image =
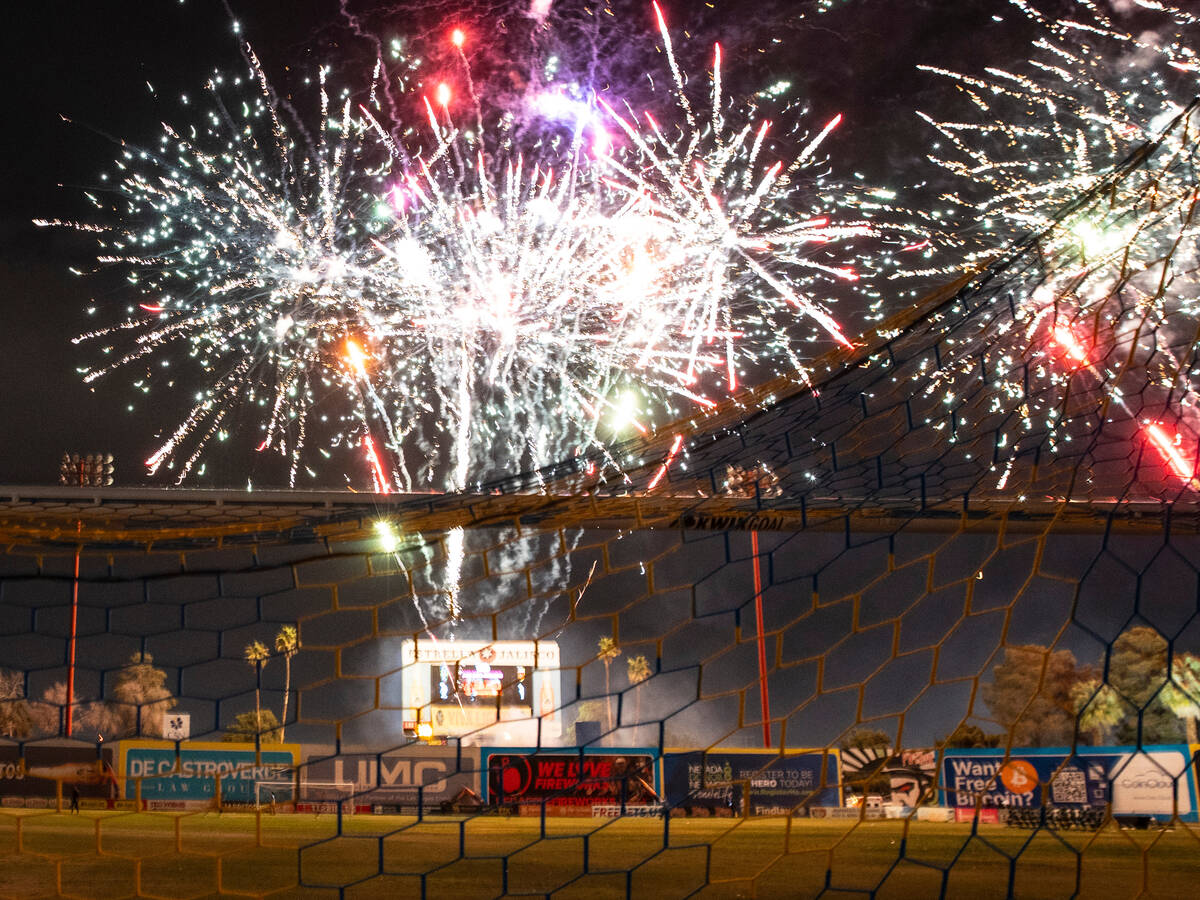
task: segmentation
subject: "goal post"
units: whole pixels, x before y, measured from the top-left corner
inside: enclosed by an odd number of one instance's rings
[[[261,808],[284,803],[293,803],[297,798],[296,784],[292,781],[261,781],[255,781],[254,787],[255,791],[255,806]]]
[[[354,813],[356,788],[354,782],[344,781],[301,782],[261,780],[255,782],[255,805],[260,809],[273,809],[286,804],[292,806],[296,811],[335,812],[339,806],[344,814]]]

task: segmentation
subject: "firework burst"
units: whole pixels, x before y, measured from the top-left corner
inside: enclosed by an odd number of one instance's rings
[[[959,179],[960,190],[944,196],[965,227],[959,235],[964,252],[958,262],[970,267],[1024,236],[1051,227],[1061,211],[1137,148],[1161,135],[1200,89],[1200,62],[1190,44],[1200,20],[1152,0],[1129,0],[1135,8],[1158,14],[1137,35],[1127,32],[1093,0],[1075,0],[1070,14],[1058,18],[1034,0],[1009,0],[1010,5],[1039,31],[1025,64],[1008,68],[988,67],[977,77],[930,66],[919,67],[951,80],[969,101],[973,115],[960,121],[940,121],[919,113],[942,137],[930,159]]]
[[[962,179],[963,190],[948,197],[957,208],[974,210],[978,220],[959,234],[967,266],[995,258],[1006,242],[1037,251],[1037,274],[1012,287],[1012,328],[1000,328],[988,317],[981,332],[963,343],[985,354],[997,373],[995,405],[979,417],[997,414],[1008,402],[1018,408],[997,444],[997,489],[1003,490],[1016,457],[1037,444],[1057,453],[1082,440],[1094,448],[1114,439],[1127,455],[1147,446],[1163,460],[1162,476],[1175,476],[1192,490],[1199,425],[1195,351],[1198,263],[1196,133],[1197,56],[1188,43],[1199,23],[1191,15],[1151,0],[1134,0],[1142,30],[1129,34],[1093,0],[1077,0],[1070,17],[1054,18],[1033,0],[1009,0],[1039,31],[1030,61],[1018,69],[989,69],[979,77],[933,69],[955,81],[979,115],[974,121],[933,123],[950,148],[935,160]],[[933,376],[932,383],[952,399],[965,389],[967,372],[980,361],[966,353],[958,363]]]
[[[113,192],[94,196],[112,224],[59,223],[100,232],[103,264],[124,266],[144,299],[131,317],[76,339],[101,346],[107,361],[83,373],[88,382],[153,358],[186,354],[207,374],[188,412],[146,460],[151,473],[170,466],[182,481],[197,468],[213,441],[229,437],[235,412],[260,410],[257,450],[283,456],[293,485],[315,452],[354,451],[376,490],[459,489],[597,447],[629,428],[643,429],[737,389],[741,375],[765,368],[803,371],[803,345],[816,337],[848,345],[844,329],[823,304],[833,282],[853,282],[873,267],[855,241],[879,235],[879,222],[894,212],[878,194],[840,187],[826,175],[824,143],[840,116],[809,134],[799,121],[762,118],[763,97],[738,105],[723,95],[720,47],[715,48],[703,103],[691,97],[661,12],[655,9],[668,68],[670,101],[656,112],[602,100],[577,84],[542,84],[514,110],[484,110],[470,76],[461,28],[447,34],[461,62],[460,77],[401,91],[419,80],[417,63],[379,61],[367,96],[330,92],[323,71],[315,88],[321,116],[314,132],[273,91],[256,57],[247,49],[248,79],[210,79],[211,111],[202,127],[165,128],[157,148],[123,150]],[[896,226],[896,247],[909,236]]]

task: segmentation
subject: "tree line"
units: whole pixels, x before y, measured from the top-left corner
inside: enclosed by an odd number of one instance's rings
[[[155,665],[151,653],[137,652],[113,677],[108,695],[99,699],[75,698],[69,704],[66,683],[59,680],[44,690],[40,698],[27,698],[25,673],[0,669],[0,736],[16,740],[57,737],[67,734],[67,715],[71,716],[70,734],[81,739],[95,741],[135,736],[163,737],[166,714],[177,706],[177,700],[166,684],[166,672]],[[273,654],[261,641],[255,641],[246,647],[244,659],[255,670],[255,711],[239,714],[223,736],[225,741],[254,741],[257,736],[264,742],[283,741],[290,695],[291,661],[301,647],[297,628],[287,624],[275,637]],[[285,680],[281,719],[261,704],[261,676],[266,663],[277,656],[285,662]]]
[[[993,668],[991,681],[981,685],[980,694],[996,730],[986,730],[977,724],[963,722],[935,744],[936,748],[979,748],[1022,747],[1196,743],[1200,712],[1200,655],[1173,649],[1155,629],[1138,625],[1121,633],[1095,663],[1080,663],[1072,651],[1031,644],[1006,647],[1003,658]],[[870,750],[880,757],[880,770],[895,743],[891,734],[877,729],[859,727],[844,735],[839,744],[842,749]],[[871,789],[886,789],[881,776]],[[866,771],[867,781],[879,773]]]
[[[10,739],[25,740],[37,737],[57,737],[69,733],[82,739],[96,741],[139,734],[162,736],[165,714],[177,704],[166,684],[166,671],[155,666],[152,654],[139,652],[132,655],[126,665],[117,671],[107,697],[100,699],[75,699],[69,703],[67,683],[59,680],[46,689],[39,699],[26,698],[24,673],[0,669],[0,734]],[[67,728],[69,714],[71,728]]]
[[[994,668],[992,681],[981,686],[984,703],[1013,746],[1068,746],[1078,743],[1095,745],[1197,742],[1197,720],[1200,716],[1200,655],[1174,650],[1155,629],[1139,625],[1121,633],[1096,663],[1080,663],[1071,651],[1030,644],[1006,648],[1004,657]]]

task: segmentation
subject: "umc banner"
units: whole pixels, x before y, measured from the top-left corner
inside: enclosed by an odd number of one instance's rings
[[[293,782],[300,749],[296,744],[264,745],[259,756],[253,744],[240,743],[190,742],[180,745],[165,741],[143,740],[122,740],[119,745],[117,774],[125,799],[140,798],[148,809],[188,809],[211,804],[219,797],[222,803],[252,804],[256,802],[256,784],[260,782]]]
[[[301,769],[301,785],[317,783],[351,785],[357,802],[376,805],[429,807],[452,801],[465,792],[477,793],[480,787],[478,753],[472,748],[440,747],[421,744],[377,754],[347,754],[328,756],[310,756]]]
[[[582,808],[582,814],[589,814],[592,805],[644,806],[660,804],[658,753],[656,748],[592,748],[540,751],[536,748],[483,747],[481,751],[481,764],[486,774],[484,781],[484,801],[496,805],[536,805],[541,808],[564,807]]]
[[[816,750],[774,751],[767,749],[725,749],[709,751],[666,750],[663,761],[664,781],[667,801],[672,808],[719,810],[727,809],[736,815],[789,815],[809,806],[841,806],[837,751]]]
[[[1066,748],[1015,748],[1007,755],[1001,750],[979,749],[947,749],[942,762],[941,792],[943,805],[956,808],[992,807],[1101,807],[1111,802],[1113,815],[1172,816],[1176,811],[1182,821],[1197,822],[1196,779],[1190,748],[1183,744],[1150,746],[1140,749],[1132,747],[1079,747],[1075,753]]]

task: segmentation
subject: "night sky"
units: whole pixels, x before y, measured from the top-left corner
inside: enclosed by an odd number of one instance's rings
[[[90,352],[69,343],[89,323],[85,311],[90,297],[113,298],[121,282],[110,278],[79,279],[67,267],[87,268],[95,250],[87,240],[63,230],[34,228],[30,220],[38,216],[86,216],[89,208],[81,193],[92,186],[116,153],[110,136],[153,141],[163,107],[172,107],[179,92],[196,90],[215,67],[230,68],[240,62],[228,18],[217,3],[146,2],[21,4],[9,12],[14,22],[5,31],[6,82],[17,107],[10,113],[19,133],[3,143],[11,190],[4,205],[0,259],[0,289],[5,313],[0,373],[5,388],[0,397],[0,483],[50,483],[57,478],[57,461],[63,451],[110,450],[117,454],[122,483],[142,483],[142,467],[132,462],[145,457],[150,435],[162,425],[150,410],[125,411],[131,398],[126,377],[90,391],[75,374]],[[270,34],[281,49],[304,37],[329,3],[297,2],[270,21],[246,17],[247,28]],[[171,100],[157,107],[146,86],[147,80]]]
[[[86,235],[32,226],[32,218],[86,218],[94,212],[82,196],[110,166],[120,138],[150,144],[158,139],[160,121],[189,122],[178,95],[198,96],[209,73],[245,71],[227,12],[217,3],[154,1],[136,4],[122,2],[23,4],[13,10],[5,36],[10,135],[4,147],[7,190],[0,227],[0,292],[4,313],[0,359],[0,484],[52,483],[62,451],[111,451],[117,455],[117,484],[147,484],[141,461],[157,446],[154,435],[171,430],[201,377],[179,359],[175,391],[159,388],[147,399],[131,390],[137,366],[85,387],[76,370],[97,360],[97,347],[71,344],[71,338],[103,321],[115,321],[137,296],[118,271],[77,278],[68,267],[90,268],[97,248]],[[789,77],[809,103],[814,123],[844,111],[848,120],[828,144],[838,166],[901,190],[937,175],[920,157],[927,137],[912,109],[945,103],[951,91],[914,67],[921,60],[968,68],[980,64],[978,34],[988,34],[988,51],[1007,61],[1023,32],[990,21],[999,0],[948,5],[936,2],[896,4],[854,0],[825,15],[814,15],[815,4],[779,2],[753,4],[664,4],[673,27],[693,38],[678,37],[682,55],[708,53],[714,39],[725,45],[727,77],[734,89]],[[284,5],[235,3],[231,9],[281,91],[326,63],[352,80],[362,80],[374,59],[371,41],[359,36],[333,0],[304,0]],[[407,35],[436,48],[448,21],[464,24],[482,34],[505,33],[499,48],[478,49],[480,70],[497,71],[526,38],[523,0],[473,4],[349,4],[357,30],[385,38]],[[247,480],[276,484],[277,474],[242,454],[210,455],[204,486],[244,486]],[[618,42],[652,41],[650,4],[623,0],[613,28]],[[624,78],[637,90],[637,56],[613,59],[605,83]],[[334,466],[309,487],[344,487],[347,475]],[[259,420],[250,414],[233,419],[233,428],[251,429]],[[85,313],[92,298],[100,308],[94,317]]]

